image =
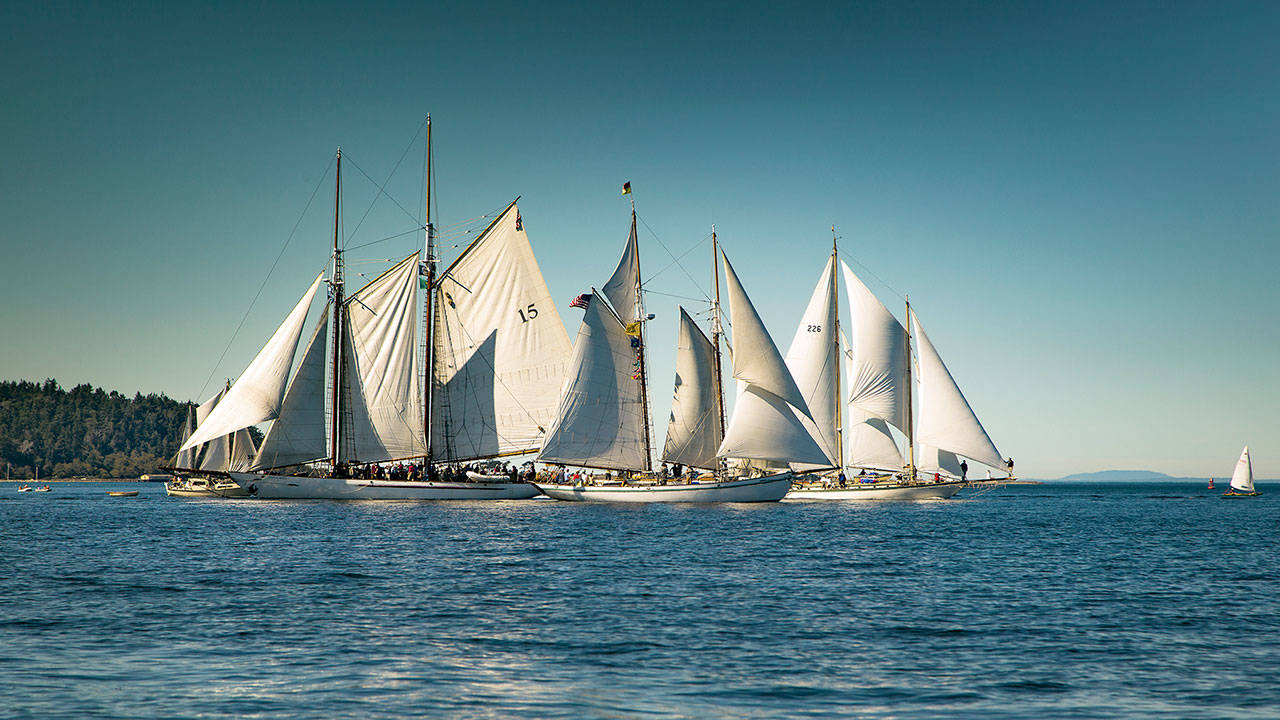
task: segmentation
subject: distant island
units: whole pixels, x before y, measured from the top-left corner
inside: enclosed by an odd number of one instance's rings
[[[1159,480],[1176,480],[1185,478],[1178,478],[1159,472],[1147,470],[1106,470],[1097,472],[1077,473],[1057,478],[1057,481],[1078,481],[1085,482],[1108,481],[1136,481]]]
[[[0,381],[0,474],[0,478],[31,479],[38,471],[40,479],[91,477],[136,478],[143,474],[154,473],[175,454],[190,404],[168,398],[164,395],[135,393],[132,397],[84,384],[65,391],[54,379],[41,381]]]

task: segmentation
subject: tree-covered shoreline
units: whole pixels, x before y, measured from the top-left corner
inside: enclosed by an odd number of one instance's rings
[[[38,466],[40,478],[112,477],[127,478],[158,471],[176,452],[190,404],[172,399],[162,394],[135,393],[133,397],[83,384],[66,391],[53,378],[42,381],[0,381],[0,465],[6,465],[13,479],[33,478]]]

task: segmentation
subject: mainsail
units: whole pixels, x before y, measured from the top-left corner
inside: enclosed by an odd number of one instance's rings
[[[190,448],[249,426],[275,418],[278,414],[307,312],[323,276],[321,273],[302,298],[232,387],[204,421],[198,425],[196,432],[183,444],[182,449]]]
[[[830,467],[838,464],[837,438],[836,434],[839,373],[839,349],[837,341],[837,301],[836,288],[833,282],[833,257],[826,265],[802,317],[786,357],[786,363],[811,413],[811,418],[801,415],[800,420],[826,455],[827,459],[821,466]]]
[[[378,462],[425,455],[425,443],[416,355],[418,253],[414,253],[349,297],[345,305],[346,321],[343,325],[344,364],[347,375],[346,395],[341,399],[350,415],[349,435],[344,436],[340,444],[342,460],[357,462]]]
[[[717,452],[718,457],[755,459],[783,465],[791,463],[808,463],[819,465],[830,461],[798,418],[811,416],[795,381],[741,285],[726,256],[725,263],[733,336],[733,377],[740,381],[737,400],[723,440]]]
[[[329,324],[329,308],[327,304],[320,321],[313,333],[285,395],[279,415],[268,430],[251,469],[256,470],[300,464],[324,457],[327,451],[326,441],[325,402],[326,341]]]
[[[854,361],[849,377],[850,388],[849,403],[871,416],[880,418],[904,432],[909,432],[908,421],[910,402],[907,335],[904,328],[845,264],[841,264],[851,311],[852,342]]]
[[[1238,460],[1230,482],[1231,489],[1243,493],[1251,493],[1255,491],[1251,462],[1248,446],[1245,446]]]
[[[452,461],[536,451],[553,421],[571,350],[570,341],[532,250],[514,202],[441,276],[436,285],[434,301],[436,311],[432,455],[439,460]]]
[[[920,324],[917,316],[911,310],[911,316],[919,361],[919,414],[915,426],[915,439],[917,443],[948,451],[997,468],[1004,464],[1001,456],[969,405]]]
[[[719,383],[715,375],[715,348],[681,306],[677,346],[675,386],[662,461],[707,469],[716,468],[716,452],[724,434],[718,406]]]
[[[634,370],[636,355],[631,339],[617,316],[607,307],[598,293],[589,300],[574,348],[555,421],[538,456],[540,461],[624,470],[648,468],[645,438],[645,422],[640,381]]]

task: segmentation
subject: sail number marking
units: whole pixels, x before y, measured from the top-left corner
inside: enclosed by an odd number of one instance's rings
[[[813,333],[817,333],[822,331],[822,327],[820,324],[814,325],[816,324],[807,325],[807,332]]]
[[[522,323],[528,322],[538,316],[538,311],[534,303],[530,303],[527,308],[521,309],[517,308],[517,312],[521,319]]]

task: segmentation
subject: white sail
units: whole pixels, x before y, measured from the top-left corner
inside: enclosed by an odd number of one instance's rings
[[[850,406],[845,421],[847,444],[846,465],[854,467],[869,468],[897,471],[904,467],[902,454],[885,421]]]
[[[790,404],[771,393],[739,380],[737,398],[722,442],[717,452],[720,458],[743,458],[766,461],[769,467],[783,467],[793,464],[820,467],[827,461],[825,452],[819,447]]]
[[[675,388],[662,459],[666,462],[708,469],[716,468],[716,453],[723,435],[719,404],[718,384],[715,375],[715,349],[687,312],[681,307],[677,346]]]
[[[1238,492],[1250,493],[1255,491],[1251,462],[1248,446],[1245,446],[1238,460],[1230,482],[1230,487],[1234,490]]]
[[[916,442],[960,455],[996,468],[1005,466],[1001,456],[969,405],[920,324],[917,315],[911,310],[919,361],[919,415],[915,424]]]
[[[253,463],[256,452],[248,427],[237,431],[231,437],[231,449],[226,469],[233,471],[247,471]]]
[[[936,473],[958,477],[962,476],[961,459],[954,453],[921,443],[916,445],[916,466],[921,473],[928,475]]]
[[[198,469],[208,471],[224,471],[228,455],[227,436],[218,436],[205,445],[191,448],[199,458]],[[207,419],[220,402],[229,388],[222,388],[215,395],[200,405],[196,410],[197,428]]]
[[[852,345],[855,363],[848,377],[850,403],[868,414],[882,419],[905,433],[910,405],[910,389],[908,385],[908,347],[905,329],[849,268],[846,263],[841,264],[851,311]]]
[[[812,418],[796,383],[740,283],[726,256],[725,263],[733,338],[734,377],[739,379],[739,389],[733,412],[717,455],[721,457],[762,460],[781,466],[796,463],[819,465],[830,462],[826,454],[801,422],[800,417]]]
[[[513,203],[478,240],[445,271],[436,285],[435,377],[438,384],[433,397],[432,452],[438,460],[470,459],[537,450],[555,416],[572,346],[524,231],[518,208]]]
[[[418,257],[416,252],[352,295],[346,302],[343,336],[347,383],[345,395],[340,401],[350,413],[350,425],[341,424],[349,434],[342,437],[340,444],[341,459],[352,462],[379,462],[425,454],[421,395],[417,370],[416,352]]]
[[[321,320],[314,331],[285,395],[279,415],[268,430],[251,468],[253,471],[304,463],[324,457],[327,452],[326,440],[325,401],[326,341],[329,325],[329,314],[327,305]]]
[[[825,467],[835,466],[838,462],[836,426],[837,422],[839,346],[837,336],[837,303],[836,288],[832,280],[833,260],[829,258],[800,322],[786,357],[786,363],[812,415],[812,419],[801,415],[801,421],[827,456]]]
[[[806,416],[812,419],[808,406],[790,371],[741,284],[726,255],[724,259],[733,339],[732,361],[734,378],[745,382],[757,389],[771,394],[790,404]]]
[[[174,467],[182,469],[190,469],[194,467],[195,456],[196,452],[196,448],[188,448],[179,451],[174,461]],[[195,428],[194,415],[194,410],[189,406],[188,416],[184,424],[182,440],[181,442],[185,444],[186,439],[190,437]]]
[[[307,312],[323,276],[320,274],[259,353],[240,376],[226,396],[198,427],[196,431],[183,445],[183,449],[192,447],[249,426],[275,418],[278,414]]]
[[[225,435],[214,438],[206,444],[203,456],[199,466],[199,470],[210,471],[226,471],[230,452],[229,444],[230,436]]]
[[[637,302],[636,291],[639,280],[639,249],[635,221],[633,216],[629,237],[618,265],[610,278],[603,286],[601,290],[624,325],[638,320],[636,302]]]
[[[539,454],[539,461],[627,470],[647,469],[650,465],[645,442],[646,423],[641,396],[641,387],[636,366],[637,354],[620,321],[599,297],[593,296],[588,303],[574,348],[555,421]]]

